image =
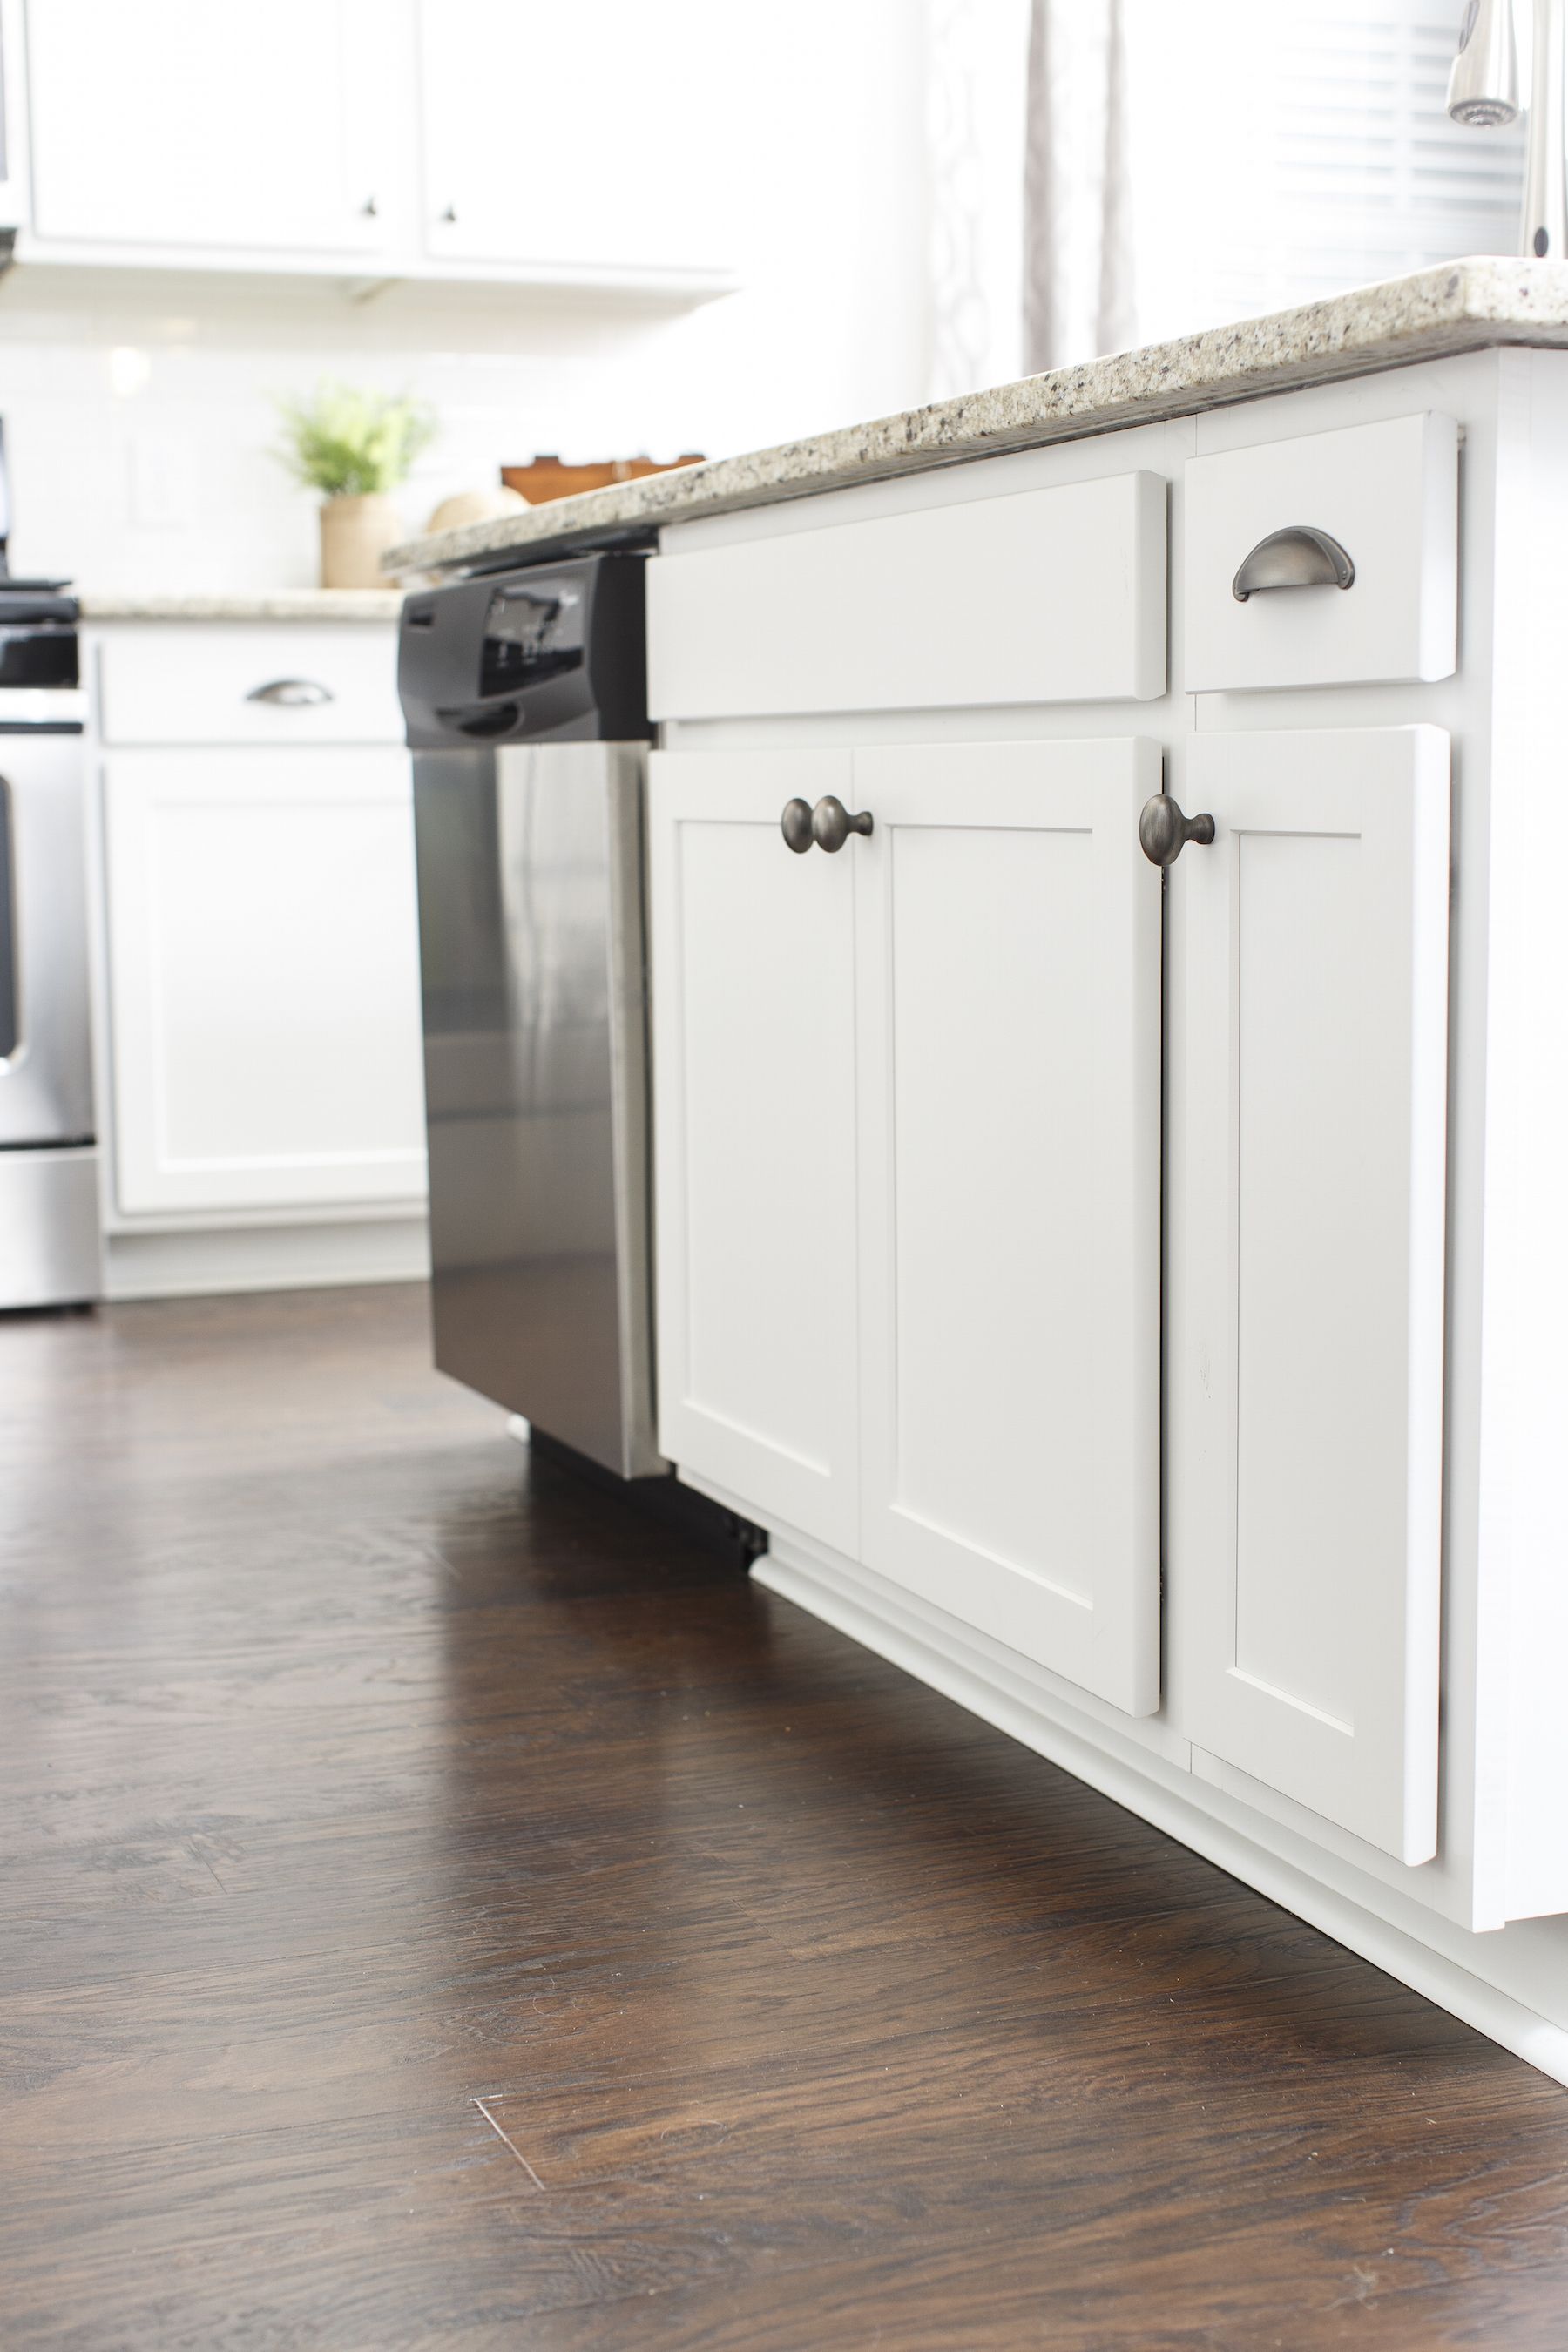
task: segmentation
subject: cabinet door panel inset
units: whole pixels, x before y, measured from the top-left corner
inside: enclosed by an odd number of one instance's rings
[[[205,5],[199,0],[52,0],[26,11],[35,233],[39,240],[226,251],[373,254],[384,247],[394,144],[386,137],[384,59],[389,36],[384,0],[271,0],[265,9]]]
[[[1377,1434],[1377,1362],[1347,1343],[1380,1237],[1344,1214],[1361,1190],[1375,1055],[1344,1050],[1361,1023],[1370,984],[1367,937],[1345,914],[1360,891],[1361,839],[1349,834],[1237,835],[1234,904],[1237,1004],[1236,1078],[1237,1234],[1237,1331],[1238,1412],[1236,1673],[1347,1727],[1354,1713],[1353,1672],[1343,1627],[1325,1607],[1318,1563],[1352,1557]]]
[[[1089,1494],[1081,1487],[1060,1494],[1050,1559],[1040,1558],[1040,1447],[1045,1431],[1068,1459],[1089,1460],[1096,1442],[1093,1396],[1074,1351],[1040,1346],[1044,1332],[1091,1330],[1095,1313],[1093,1252],[1062,1238],[1091,1234],[1096,1217],[1094,1159],[1063,1105],[1087,1102],[1092,1090],[1093,835],[1087,828],[976,830],[901,824],[889,833],[890,992],[896,1239],[893,1345],[896,1507],[1088,1607],[1094,1532]],[[1020,1069],[1018,1029],[998,1009],[1033,1005],[1049,1043],[1047,1083],[1030,1086]],[[982,909],[994,934],[982,955],[953,936],[953,907]],[[998,1322],[996,1307],[1012,1287],[1028,1300],[1027,1316]]]
[[[418,0],[421,39],[420,102],[426,252],[437,260],[531,265],[567,273],[672,271],[721,278],[732,266],[735,206],[715,196],[736,184],[731,94],[745,40],[744,13],[708,0],[649,7],[645,0],[574,0],[565,16],[552,0]],[[542,86],[542,66],[558,73],[568,53],[592,89],[593,133]],[[528,131],[518,136],[518,91],[530,91]],[[635,158],[635,198],[626,189]]]
[[[1447,740],[1418,728],[1315,736],[1198,737],[1188,752],[1187,799],[1216,818],[1214,846],[1185,852],[1172,874],[1170,1492],[1172,1584],[1181,1664],[1176,1700],[1182,1728],[1205,1749],[1408,1863],[1429,1858],[1436,1843],[1447,887]]]
[[[105,764],[105,805],[118,1200],[126,1213],[257,1209],[419,1198],[426,1189],[417,948],[409,766],[405,752],[385,750],[205,751],[181,748],[113,752]]]
[[[871,840],[855,845],[860,889],[862,1114],[863,1558],[882,1573],[1118,1706],[1145,1713],[1158,1703],[1158,1462],[1160,880],[1137,848],[1138,810],[1160,782],[1155,746],[1124,741],[892,750],[857,754],[854,790],[876,821]]]
[[[660,1448],[674,1461],[823,1540],[852,1551],[857,1531],[855,1044],[853,871],[848,856],[791,853],[779,832],[784,803],[849,792],[849,761],[843,753],[654,754],[650,789]]]

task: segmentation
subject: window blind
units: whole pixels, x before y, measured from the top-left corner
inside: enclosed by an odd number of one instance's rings
[[[1523,128],[1476,132],[1449,122],[1444,101],[1460,10],[1428,0],[1385,0],[1371,9],[1352,0],[1286,0],[1268,7],[1205,9],[1203,49],[1184,49],[1156,24],[1152,0],[1131,0],[1134,73],[1134,181],[1140,338],[1149,340],[1301,302],[1469,254],[1516,250],[1523,149]]]

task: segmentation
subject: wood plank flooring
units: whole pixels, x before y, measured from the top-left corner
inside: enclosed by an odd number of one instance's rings
[[[427,1371],[423,1292],[405,1289],[125,1307],[89,1317],[0,1318],[0,2339],[5,2352],[398,2352],[416,2346],[556,2352],[952,2352],[953,2347],[1208,2352],[1568,2345],[1568,2095],[1466,2029],[1099,1797],[662,1528],[516,1447],[495,1413]]]

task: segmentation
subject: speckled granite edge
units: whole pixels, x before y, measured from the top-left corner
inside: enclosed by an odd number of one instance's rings
[[[674,520],[728,511],[1217,406],[1269,393],[1506,342],[1568,347],[1568,264],[1482,257],[1466,259],[1313,304],[1037,376],[762,451],[619,484],[395,547],[383,562],[390,574],[458,570],[510,551],[536,552],[596,543]]]
[[[302,591],[149,595],[82,593],[79,604],[85,621],[252,622],[390,622],[398,619],[402,599],[399,592],[390,587],[384,590],[346,591]]]

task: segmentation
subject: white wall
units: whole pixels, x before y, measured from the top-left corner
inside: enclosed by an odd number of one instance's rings
[[[786,10],[736,10],[732,83],[745,169],[712,194],[736,225],[745,290],[695,310],[494,289],[394,288],[362,308],[332,283],[25,267],[0,279],[0,403],[12,446],[17,566],[68,571],[87,586],[159,589],[308,583],[315,571],[314,509],[270,457],[276,393],[308,391],[324,373],[422,394],[440,411],[444,433],[405,497],[411,529],[447,490],[493,482],[498,466],[551,449],[571,457],[735,451],[1006,378],[1018,370],[1023,93],[1028,0],[793,0]],[[1449,0],[1387,0],[1372,24],[1362,0],[1205,0],[1205,40],[1161,0],[1128,0],[1139,338],[1159,338],[1468,250],[1509,250],[1514,235],[1520,140],[1458,132],[1442,119],[1442,89],[1454,35]],[[634,204],[639,160],[594,153],[593,169],[620,169]],[[533,98],[518,95],[520,138]]]
[[[333,282],[20,267],[0,281],[0,412],[6,424],[14,496],[13,569],[66,572],[87,588],[160,591],[310,583],[315,568],[315,508],[268,454],[277,437],[274,395],[310,390],[323,374],[416,393],[438,409],[443,434],[404,495],[411,528],[449,490],[494,482],[498,467],[551,450],[570,457],[734,451],[910,404],[926,396],[929,371],[924,9],[917,0],[794,0],[786,16],[759,17],[756,74],[742,90],[746,182],[713,192],[739,221],[744,290],[695,310],[501,289],[395,287],[359,307]],[[619,159],[635,203],[637,157]]]

